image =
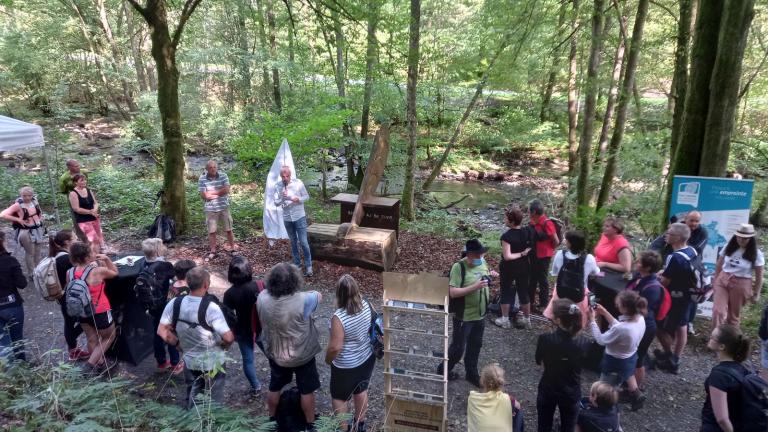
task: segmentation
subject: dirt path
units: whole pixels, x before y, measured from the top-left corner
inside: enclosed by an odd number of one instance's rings
[[[692,431],[698,429],[700,411],[704,398],[703,382],[714,363],[714,357],[700,348],[704,337],[700,335],[686,350],[680,374],[676,376],[657,372],[649,373],[647,388],[648,401],[644,410],[634,413],[622,409],[622,424],[626,432],[655,431]],[[532,331],[502,330],[488,321],[479,363],[500,362],[507,374],[508,384],[507,389],[523,404],[528,431],[536,428],[536,391],[540,372],[534,362],[534,352],[537,335],[551,328],[549,323],[537,322]],[[442,271],[449,267],[460,247],[459,243],[405,232],[401,234],[401,253],[394,272]],[[323,292],[323,300],[317,312],[322,346],[327,344],[329,320],[333,309],[332,287],[340,275],[348,271],[358,279],[368,298],[378,305],[381,300],[381,285],[379,273],[358,268],[350,268],[324,262],[316,262],[316,276],[309,282],[309,287]],[[25,335],[30,338],[38,353],[64,346],[61,328],[62,322],[57,304],[45,302],[28,291],[25,306],[26,314]],[[154,359],[150,355],[139,367],[121,366],[121,374],[136,381],[138,395],[179,404],[183,397],[183,380],[155,372]],[[247,384],[242,372],[239,351],[234,347],[228,353],[233,360],[228,366],[227,400],[230,405],[243,408],[256,415],[266,415],[265,399],[246,400]],[[289,259],[289,249],[286,243],[279,243],[270,250],[263,238],[242,241],[243,253],[249,258],[256,274],[262,274],[275,263]],[[449,431],[466,431],[466,399],[471,386],[462,380],[449,384]],[[384,419],[382,364],[378,362],[374,373],[370,394],[371,399],[368,423],[376,429],[380,427]],[[322,387],[318,392],[318,413],[330,413],[329,378],[331,369],[322,361],[322,352],[317,361],[321,376]],[[170,249],[169,259],[190,258],[200,261],[203,251],[202,241],[190,240]],[[212,292],[222,295],[227,285],[225,281],[227,258],[222,256],[207,265],[215,274]],[[269,374],[268,365],[264,356],[257,352],[256,361],[258,377],[266,384]],[[598,376],[586,371],[583,376],[584,392]],[[124,250],[135,250],[137,245],[123,244]],[[464,374],[460,364],[457,371]],[[140,387],[144,382],[153,385]]]

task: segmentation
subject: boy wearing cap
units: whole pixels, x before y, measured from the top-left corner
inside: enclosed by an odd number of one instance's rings
[[[448,364],[447,379],[452,380],[458,379],[458,374],[451,369],[464,357],[465,371],[465,379],[472,384],[479,388],[478,360],[483,338],[485,322],[485,316],[489,299],[489,286],[490,276],[499,276],[496,272],[490,271],[484,257],[487,250],[476,238],[466,242],[465,250],[466,256],[454,264],[451,269],[449,278],[449,285],[453,316],[453,331],[452,340],[448,350]],[[438,368],[438,374],[444,374],[442,362]]]
[[[741,308],[749,301],[758,302],[763,281],[764,254],[758,249],[753,225],[745,223],[741,225],[724,248],[720,252],[715,271],[715,280],[713,284],[714,298],[712,325],[714,329],[723,323],[739,326]]]

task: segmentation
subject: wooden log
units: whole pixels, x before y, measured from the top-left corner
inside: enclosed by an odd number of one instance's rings
[[[360,225],[364,214],[363,205],[366,201],[372,197],[383,175],[386,166],[389,150],[389,125],[383,124],[375,136],[374,143],[365,172],[356,204],[353,213],[351,221],[353,225]]]
[[[334,224],[312,224],[307,229],[308,239],[313,259],[325,260],[347,265],[352,265],[386,271],[393,267],[397,254],[397,240],[395,231],[382,229],[358,227],[343,231],[345,235],[339,236],[340,225]]]

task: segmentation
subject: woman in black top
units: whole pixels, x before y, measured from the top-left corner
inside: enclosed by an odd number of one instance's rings
[[[72,231],[68,230],[60,230],[54,235],[49,237],[49,257],[55,258],[57,274],[62,290],[67,286],[66,274],[69,269],[73,267],[69,255],[69,248],[74,239]],[[66,306],[65,297],[63,296],[57,300],[61,308],[61,311],[64,322],[64,335],[68,350],[70,361],[87,360],[90,356],[89,351],[79,348],[77,339],[83,332],[79,320],[70,318],[66,311]]]
[[[27,287],[27,280],[22,271],[19,262],[5,249],[5,232],[0,231],[0,356],[7,356],[8,360],[12,356],[17,360],[26,360],[23,344],[21,342],[23,338],[23,328],[24,318],[23,301],[18,290]]]
[[[493,322],[503,328],[511,328],[509,317],[510,305],[514,304],[517,295],[523,316],[516,315],[515,320],[515,327],[531,329],[530,317],[529,280],[530,263],[528,255],[532,247],[532,241],[530,231],[522,227],[523,214],[519,208],[514,207],[506,212],[506,223],[509,228],[501,237],[502,257],[499,266],[501,289],[501,310],[502,316]]]
[[[103,252],[104,244],[104,240],[100,222],[99,211],[99,204],[95,195],[87,186],[87,178],[82,174],[76,174],[71,177],[76,187],[69,194],[69,202],[78,226],[89,242],[95,244],[97,253]]]
[[[225,293],[223,300],[224,305],[235,311],[238,318],[236,326],[232,329],[241,352],[243,363],[243,371],[251,386],[251,394],[255,396],[261,391],[261,384],[257,376],[254,361],[254,332],[251,326],[251,317],[258,294],[258,285],[253,279],[250,265],[247,259],[240,256],[235,256],[230,263],[228,271],[228,281],[233,284]]]
[[[554,321],[558,327],[555,331],[540,335],[537,344],[535,358],[537,364],[543,366],[544,370],[538,387],[537,404],[539,432],[551,432],[555,410],[560,409],[560,432],[573,432],[576,424],[579,402],[581,398],[581,366],[585,358],[587,341],[582,337],[576,336],[582,328],[581,309],[569,299],[557,299],[552,302]]]
[[[748,338],[744,336],[738,327],[727,324],[722,324],[712,331],[707,347],[716,352],[719,363],[714,367],[705,381],[705,387],[706,397],[701,416],[702,420],[701,432],[738,432],[765,431],[764,426],[751,425],[750,421],[755,419],[741,418],[743,404],[741,387],[745,376],[751,372],[742,365],[750,353],[750,344]]]

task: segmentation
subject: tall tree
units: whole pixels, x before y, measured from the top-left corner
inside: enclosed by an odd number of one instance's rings
[[[122,88],[123,98],[131,111],[136,111],[138,108],[134,100],[132,87],[123,71],[125,63],[123,54],[115,39],[107,13],[104,0],[96,0],[94,1],[98,14],[98,22],[110,48],[112,56],[111,57],[112,68],[115,75],[119,77]]]
[[[569,61],[568,86],[567,99],[568,125],[568,174],[570,179],[573,179],[575,171],[577,159],[578,135],[578,115],[579,105],[577,91],[577,81],[578,65],[577,54],[578,48],[579,8],[579,0],[571,0],[573,5],[572,10]]]
[[[402,196],[402,208],[403,216],[408,220],[413,220],[415,213],[415,180],[417,140],[417,116],[416,95],[419,69],[420,49],[420,36],[421,4],[420,0],[410,0],[409,46],[407,60],[408,67],[407,72],[407,112],[408,142],[407,159],[405,171],[405,178]]]
[[[276,25],[274,7],[272,0],[266,0],[266,11],[267,23],[269,31],[269,53],[272,64],[272,87],[275,109],[278,113],[282,112],[283,105],[280,81],[280,73],[276,62],[277,54],[277,46]]]
[[[754,13],[754,0],[726,1],[720,28],[717,55],[713,69],[710,90],[710,101],[707,117],[707,126],[702,145],[702,162],[699,169],[699,175],[704,176],[719,177],[725,175],[729,156],[731,139],[738,102],[739,87],[743,58],[750,26]]]
[[[363,99],[361,121],[361,127],[360,138],[367,139],[369,127],[370,107],[373,90],[373,74],[378,54],[378,42],[376,36],[377,25],[378,27],[380,2],[379,0],[369,0],[367,23],[367,38],[366,57],[365,78]]]
[[[169,27],[166,0],[146,0],[144,7],[136,0],[127,0],[139,13],[149,26],[152,43],[152,55],[156,63],[158,84],[157,93],[158,106],[160,113],[164,144],[164,193],[162,201],[162,211],[174,219],[179,232],[183,233],[187,229],[188,213],[185,192],[185,181],[184,174],[185,168],[184,151],[178,88],[179,74],[176,62],[176,53],[186,24],[202,0],[186,0],[183,5],[176,28],[171,34]]]
[[[128,33],[131,50],[131,55],[136,73],[139,89],[142,92],[149,91],[150,89],[146,71],[141,47],[142,43],[142,31],[134,28],[134,14],[135,12],[132,7],[126,5],[128,3],[123,3],[124,14],[125,14],[126,29]]]
[[[602,182],[596,205],[598,211],[607,203],[612,183],[615,175],[618,155],[626,124],[629,103],[632,96],[632,91],[642,43],[645,22],[648,12],[649,0],[639,0],[632,34],[624,79],[619,97],[616,115],[616,121],[611,140],[609,144],[606,165]]]
[[[607,150],[611,121],[613,117],[622,74],[625,64],[624,58],[626,43],[625,45],[626,21],[626,16],[617,7],[620,34],[613,60],[613,64],[607,100],[597,147],[595,162],[602,161]]]
[[[264,15],[264,0],[255,0],[257,6],[256,10],[258,30],[260,57],[261,65],[263,98],[268,107],[272,97],[271,83],[268,66],[270,61],[268,46],[265,20]]]
[[[673,75],[673,85],[671,91],[671,106],[672,116],[670,146],[670,161],[674,161],[683,118],[684,104],[686,96],[686,89],[688,82],[688,66],[689,48],[692,19],[692,8],[694,0],[679,0],[679,14],[676,41],[675,58],[675,63]]]
[[[598,72],[601,59],[603,34],[602,33],[604,0],[594,0],[592,20],[592,37],[586,81],[585,102],[582,119],[582,129],[578,149],[579,171],[576,186],[577,212],[582,213],[584,208],[589,204],[588,186],[590,166],[590,151],[592,142],[597,101],[598,83]]]
[[[244,107],[245,118],[249,120],[253,118],[254,112],[251,93],[251,75],[249,55],[250,53],[246,23],[246,7],[245,0],[236,0],[237,13],[235,22],[238,53],[238,57],[236,66],[239,83],[240,100]]]
[[[553,36],[553,48],[551,53],[552,61],[549,72],[547,81],[544,87],[540,111],[540,122],[548,121],[551,114],[551,99],[555,86],[557,75],[557,66],[560,59],[560,45],[559,40],[560,36],[560,32],[565,22],[567,8],[566,7],[566,1],[560,2],[558,24]]]

